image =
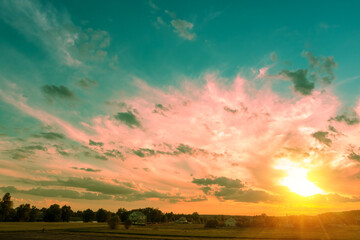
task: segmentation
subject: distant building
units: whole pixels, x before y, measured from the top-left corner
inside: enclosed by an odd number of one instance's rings
[[[183,224],[187,224],[188,222],[186,218],[184,217],[180,217],[177,221],[176,219],[176,223]]]
[[[134,212],[133,212],[129,215],[129,219],[130,219],[133,225],[146,225],[146,217],[142,212],[136,211]]]
[[[236,225],[236,220],[233,218],[229,218],[225,221],[224,225],[225,223],[225,227],[235,227]]]

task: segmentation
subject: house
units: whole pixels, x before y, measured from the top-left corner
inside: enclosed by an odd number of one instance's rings
[[[229,218],[225,221],[224,225],[225,223],[225,227],[235,227],[236,225],[236,220],[233,218]]]
[[[133,212],[129,215],[129,219],[130,219],[133,225],[146,225],[146,214],[145,216],[142,212],[136,211],[134,212]]]
[[[188,222],[186,218],[184,217],[180,217],[177,221],[176,219],[176,223],[183,224],[187,224]]]

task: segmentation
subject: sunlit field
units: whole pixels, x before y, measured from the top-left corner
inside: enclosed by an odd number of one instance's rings
[[[110,230],[106,224],[100,223],[49,223],[40,222],[36,223],[0,223],[0,239],[5,239],[2,237],[12,237],[10,239],[81,239],[110,239],[114,238],[137,239],[360,239],[360,226],[354,226],[333,227],[315,228],[311,229],[307,228],[258,228],[254,227],[250,228],[228,228],[206,229],[203,224],[176,224],[172,223],[166,224],[157,224],[145,226],[132,226],[127,231],[121,224],[117,230]]]

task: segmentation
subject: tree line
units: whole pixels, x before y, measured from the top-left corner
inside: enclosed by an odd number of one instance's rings
[[[175,214],[172,212],[168,213],[164,213],[159,209],[147,207],[148,208],[133,209],[128,211],[124,208],[119,208],[115,213],[101,208],[99,208],[96,212],[89,208],[83,211],[73,211],[70,206],[65,205],[61,206],[57,204],[53,204],[47,208],[38,208],[29,204],[22,204],[15,208],[13,208],[13,204],[10,193],[5,193],[0,203],[0,221],[13,222],[19,221],[20,222],[34,222],[38,221],[53,222],[62,222],[77,221],[90,222],[94,221],[101,222],[108,222],[112,216],[117,216],[121,222],[125,222],[129,217],[132,212],[140,212],[144,214],[148,223],[156,223],[173,222],[182,217],[185,217],[190,222],[197,223],[201,223],[205,220],[196,212],[192,214]]]
[[[70,206],[54,204],[46,208],[39,209],[35,206],[30,206],[30,204],[22,204],[14,209],[10,193],[6,193],[0,201],[0,222],[34,222],[38,221],[53,222],[62,222],[77,221],[90,222],[94,221],[101,222],[108,222],[110,227],[114,224],[114,229],[121,221],[127,229],[130,223],[129,216],[134,212],[142,212],[146,217],[146,223],[158,223],[176,222],[181,219],[188,223],[204,223],[204,228],[211,228],[226,227],[226,221],[230,216],[218,215],[200,215],[196,212],[189,214],[184,214],[164,213],[158,209],[149,207],[129,210],[129,211],[124,208],[119,208],[115,213],[101,208],[96,211],[89,209],[82,211],[73,211]],[[299,228],[303,227],[310,228],[318,228],[324,226],[360,225],[360,210],[349,211],[333,213],[326,213],[313,216],[300,215],[296,215],[277,217],[264,214],[253,216],[231,216],[234,220],[236,223],[235,227],[292,227]]]

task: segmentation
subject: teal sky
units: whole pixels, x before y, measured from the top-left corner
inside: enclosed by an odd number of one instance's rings
[[[323,150],[337,152],[339,156],[350,156],[349,146],[357,147],[353,141],[356,137],[341,141],[342,150],[335,142],[341,129],[344,133],[358,123],[360,80],[360,19],[358,15],[359,1],[168,1],[161,0],[143,1],[69,1],[42,1],[0,0],[0,123],[1,159],[0,163],[2,191],[15,187],[14,193],[39,205],[42,197],[67,201],[83,199],[52,195],[48,192],[41,195],[40,190],[74,190],[74,186],[55,184],[57,188],[33,182],[36,178],[49,181],[67,181],[78,176],[108,183],[106,176],[112,176],[122,183],[130,183],[144,195],[126,206],[142,206],[137,201],[149,199],[145,195],[155,192],[163,194],[172,204],[177,192],[185,191],[184,197],[174,201],[182,203],[204,198],[225,200],[217,195],[208,196],[204,191],[193,197],[189,190],[197,184],[196,179],[210,177],[225,177],[251,183],[253,188],[275,195],[281,194],[279,189],[265,185],[247,163],[255,149],[246,148],[247,157],[225,142],[207,137],[198,128],[227,137],[225,129],[237,139],[236,131],[243,133],[242,127],[249,121],[254,125],[250,133],[254,138],[270,122],[282,121],[299,126],[300,136],[309,136],[308,145],[303,146],[299,137],[290,130],[276,131],[264,135],[284,136],[284,146],[308,152],[316,139],[327,148],[333,143],[332,148]],[[166,170],[179,168],[179,174],[188,178],[167,187],[159,183],[160,170],[136,166],[135,156],[146,162],[160,161]],[[213,167],[197,173],[194,169],[203,161],[197,155],[190,159],[180,155],[213,151],[230,163],[229,167]],[[215,105],[232,113],[239,113],[240,109],[247,113],[254,109],[254,116],[280,114],[271,120],[240,120],[226,122],[229,116],[217,116]],[[162,160],[160,144],[172,145],[171,161]],[[237,96],[239,76],[245,79],[243,92],[247,95],[246,100]],[[271,159],[265,164],[273,165],[280,148],[264,154]],[[100,193],[80,186],[80,196]],[[298,120],[294,113],[303,113],[311,110],[307,119]],[[182,108],[188,103],[196,104],[197,110],[189,111]],[[328,193],[356,196],[352,191],[342,193],[332,189]],[[174,126],[183,129],[194,127],[193,132],[177,132]],[[113,193],[103,198],[115,201],[119,196]],[[143,169],[149,176],[142,180],[138,168]],[[239,166],[242,176],[236,176],[233,166]],[[159,112],[166,120],[151,117]],[[170,117],[169,112],[178,113],[181,117]],[[331,130],[337,123],[347,126],[336,126],[337,132]],[[181,150],[185,145],[194,151]],[[211,120],[205,118],[214,110]],[[297,141],[289,140],[290,136],[296,136]],[[110,156],[114,149],[120,154]],[[55,166],[60,162],[64,162],[63,166]],[[270,124],[267,129],[277,128]],[[39,189],[35,194],[30,189]],[[323,132],[317,135],[312,132]]]

